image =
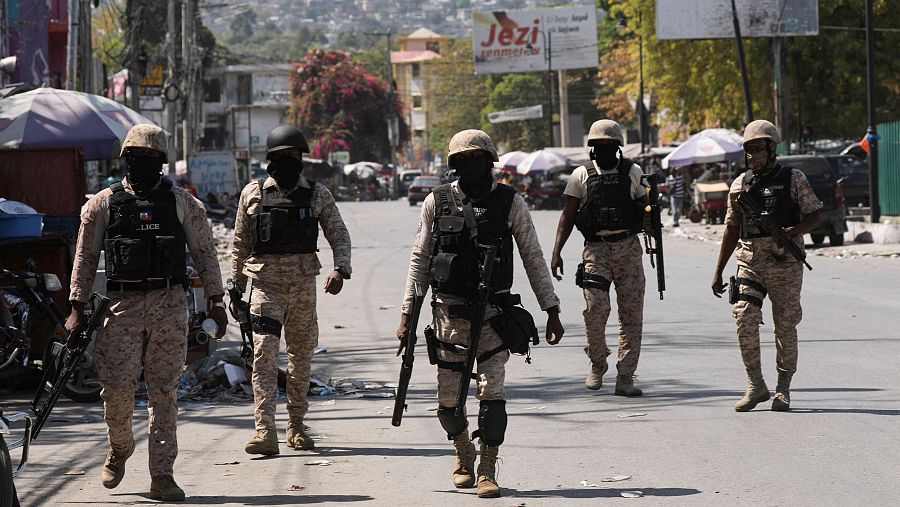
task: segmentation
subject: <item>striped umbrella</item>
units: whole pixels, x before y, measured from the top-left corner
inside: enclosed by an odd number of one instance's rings
[[[538,150],[530,154],[526,157],[518,164],[517,169],[518,173],[524,175],[531,173],[539,173],[544,172],[550,169],[567,166],[568,158],[548,150]]]
[[[739,160],[743,155],[743,148],[723,138],[707,136],[701,133],[693,136],[665,157],[662,161],[662,168],[687,166],[693,164],[719,162]]]
[[[121,144],[132,126],[144,123],[154,124],[151,120],[116,102],[93,94],[44,87],[0,100],[0,148],[64,148],[73,147],[82,148],[86,160],[102,160],[118,158]]]
[[[515,174],[518,164],[527,157],[527,153],[520,151],[511,151],[499,156],[499,160],[495,165],[499,167],[504,172]]]

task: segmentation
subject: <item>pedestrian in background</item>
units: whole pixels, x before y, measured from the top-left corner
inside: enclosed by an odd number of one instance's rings
[[[670,193],[670,206],[673,213],[673,227],[679,227],[685,192],[684,176],[681,172],[680,168],[675,167],[670,170],[670,173],[666,180],[667,185]]]

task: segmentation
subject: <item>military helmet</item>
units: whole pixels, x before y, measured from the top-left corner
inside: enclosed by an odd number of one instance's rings
[[[621,126],[615,121],[608,119],[603,119],[596,121],[591,125],[588,136],[588,145],[591,145],[593,141],[604,140],[613,140],[617,142],[619,146],[624,146],[624,136]]]
[[[120,156],[124,157],[130,148],[141,148],[154,150],[164,157],[167,153],[166,131],[156,125],[148,124],[137,124],[130,129],[122,145]]]
[[[272,130],[269,134],[266,141],[267,151],[267,157],[273,153],[279,151],[293,148],[297,148],[303,153],[310,153],[310,148],[304,136],[298,128],[291,126],[279,126]]]
[[[764,120],[755,120],[748,124],[744,130],[743,143],[745,144],[750,141],[758,139],[764,139],[769,140],[778,145],[781,141],[779,133],[775,125],[768,121]]]
[[[499,160],[497,152],[493,142],[487,134],[481,130],[469,129],[460,132],[454,135],[449,144],[448,160],[458,154],[479,150],[487,152],[495,163]]]

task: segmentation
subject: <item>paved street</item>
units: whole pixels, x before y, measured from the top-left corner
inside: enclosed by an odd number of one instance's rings
[[[364,503],[368,505],[592,505],[610,503],[686,505],[882,505],[896,503],[900,466],[900,334],[898,330],[900,261],[891,258],[809,256],[815,270],[805,273],[799,369],[794,381],[791,413],[773,413],[765,403],[752,413],[738,414],[731,409],[746,385],[728,303],[712,297],[709,285],[718,244],[667,235],[668,290],[664,302],[655,295],[655,274],[645,260],[648,283],[643,349],[637,382],[647,395],[637,399],[614,398],[610,384],[598,392],[586,391],[583,382],[589,366],[584,352],[583,299],[573,280],[581,249],[576,232],[564,252],[566,279],[557,285],[566,334],[559,346],[537,346],[530,366],[514,355],[507,370],[510,421],[498,475],[505,497],[495,500],[477,500],[473,490],[454,490],[451,479],[453,451],[435,416],[435,373],[420,342],[407,414],[400,429],[390,426],[391,399],[313,397],[308,422],[318,437],[317,452],[294,452],[282,444],[280,457],[254,460],[242,450],[253,428],[251,404],[182,405],[176,478],[188,495],[187,505],[271,505]],[[396,382],[399,367],[393,335],[419,210],[403,202],[339,203],[353,238],[354,274],[338,297],[319,294],[320,344],[329,350],[314,357],[316,378],[349,378],[377,382]],[[137,450],[128,463],[126,478],[115,491],[100,486],[100,470],[106,450],[101,405],[82,406],[62,401],[55,416],[68,422],[50,420],[32,451],[30,466],[17,482],[23,506],[149,504],[145,409],[136,410]],[[770,307],[766,301],[763,334],[764,373],[772,389],[776,381]],[[548,260],[558,212],[537,212],[533,215]],[[518,260],[516,287],[531,311],[538,310]],[[279,431],[282,439],[286,416],[283,403],[279,404]],[[225,347],[236,347],[238,336],[232,324]],[[614,345],[618,323],[612,318],[607,329]],[[330,251],[321,239],[323,264],[330,266]],[[642,491],[642,499],[623,499],[623,491]],[[331,460],[331,466],[309,466],[309,460]],[[631,477],[619,482],[602,482],[617,475]],[[469,413],[477,413],[477,402],[470,398]],[[604,380],[614,384],[613,369]]]

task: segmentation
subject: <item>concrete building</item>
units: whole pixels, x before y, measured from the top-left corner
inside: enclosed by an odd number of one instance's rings
[[[399,39],[401,51],[391,51],[391,62],[398,95],[406,106],[407,120],[410,126],[411,136],[407,150],[400,158],[399,162],[411,168],[426,168],[432,160],[431,150],[428,149],[429,127],[435,120],[437,113],[432,106],[432,100],[437,74],[435,65],[437,59],[447,52],[450,39],[425,28],[421,28],[408,35]]]

